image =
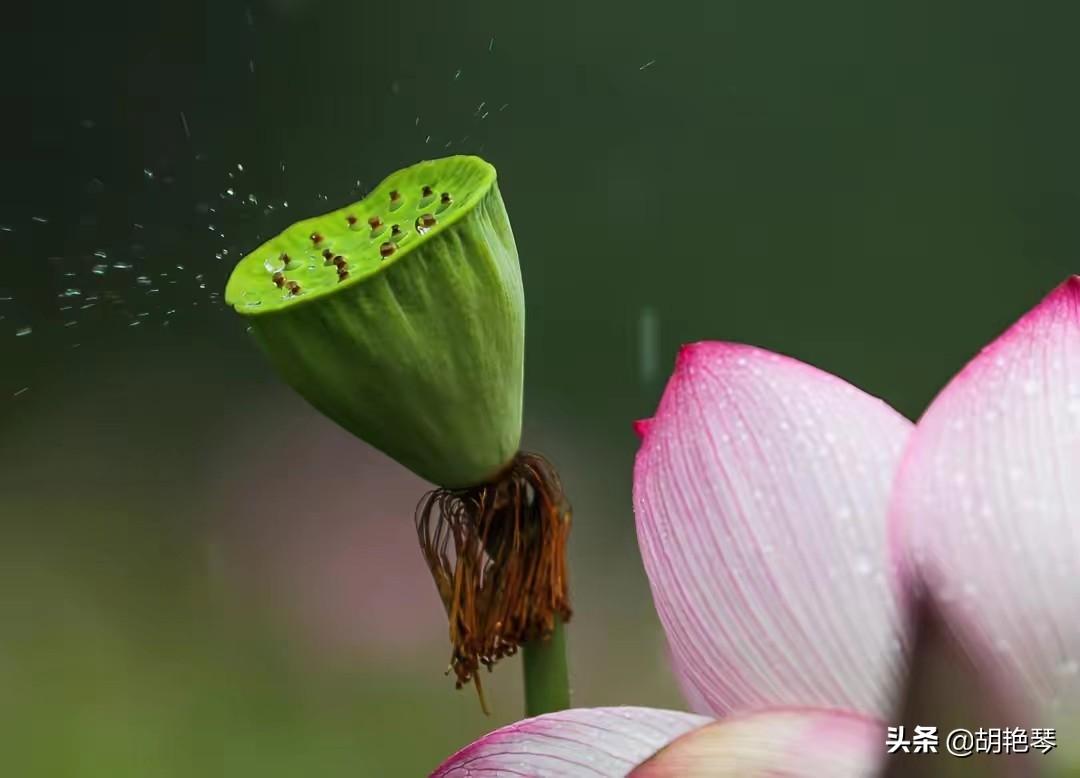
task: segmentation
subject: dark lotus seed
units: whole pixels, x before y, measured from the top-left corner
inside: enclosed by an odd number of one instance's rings
[[[272,277],[273,281],[278,288],[281,288],[285,283],[285,278],[283,272],[275,272]]]
[[[287,265],[291,260],[288,254],[286,253],[282,253],[279,258],[281,262]]]
[[[425,213],[420,217],[422,226],[426,228],[430,228],[434,226],[437,222],[436,218],[433,214],[429,213]]]
[[[382,258],[387,258],[393,254],[396,250],[396,246],[392,243],[386,242],[388,243],[383,243],[380,247],[380,254]]]
[[[338,274],[339,283],[345,280],[349,277],[349,272],[345,270],[341,270]]]
[[[295,281],[289,281],[287,285],[288,290],[291,295],[295,295],[299,293],[301,289],[300,285]]]
[[[450,192],[443,192],[441,195],[440,201],[443,206],[452,204],[452,198]]]
[[[397,237],[401,235],[401,230],[400,225],[394,224],[391,229],[391,233],[392,237]]]
[[[346,218],[347,223],[350,227],[355,225],[358,220],[356,216],[350,214]]]
[[[313,243],[317,245],[323,241],[324,237],[319,233],[315,231],[310,237]]]
[[[347,263],[343,256],[338,255],[333,258],[333,264],[340,269],[347,267]]]
[[[393,204],[397,202],[402,198],[398,190],[392,190],[390,193],[390,199]]]
[[[422,190],[422,196],[425,198],[431,197],[433,195],[433,191],[431,186],[425,185]]]
[[[328,248],[323,250],[322,255],[327,261],[331,260],[333,256],[333,252]]]

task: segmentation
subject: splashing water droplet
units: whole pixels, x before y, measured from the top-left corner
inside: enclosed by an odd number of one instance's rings
[[[24,337],[30,335],[33,331],[31,326],[26,326],[18,328],[15,332],[15,337]]]

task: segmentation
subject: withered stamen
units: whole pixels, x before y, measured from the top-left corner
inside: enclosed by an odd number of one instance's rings
[[[570,509],[554,469],[542,456],[522,452],[517,455],[508,469],[492,483],[466,489],[437,489],[427,494],[418,507],[416,518],[421,547],[448,615],[452,648],[451,665],[458,687],[474,681],[484,704],[478,671],[481,665],[489,668],[500,659],[515,654],[519,645],[551,635],[557,619],[567,621],[571,618],[565,554],[571,521]]]
[[[280,256],[279,260],[286,265],[291,261],[291,259],[288,254],[283,252]]]

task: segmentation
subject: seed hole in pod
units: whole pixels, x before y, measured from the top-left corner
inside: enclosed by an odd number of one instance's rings
[[[421,198],[418,204],[418,209],[427,207],[435,200],[436,196],[431,185],[425,185],[422,189]]]
[[[418,234],[423,234],[428,230],[435,226],[437,220],[434,214],[430,213],[425,213],[416,219],[415,227]]]
[[[385,259],[394,254],[397,249],[396,245],[391,242],[386,242],[380,245],[380,256]]]
[[[300,293],[302,287],[295,281],[287,281],[286,287],[290,296],[294,296]]]
[[[385,230],[385,224],[378,215],[368,218],[368,224],[370,228],[370,234],[372,238],[380,236]]]
[[[398,190],[392,190],[389,195],[390,201],[390,207],[391,211],[396,210],[403,205],[403,198]]]
[[[281,272],[275,272],[272,277],[273,281],[278,288],[282,288],[285,284],[286,280],[284,274]]]

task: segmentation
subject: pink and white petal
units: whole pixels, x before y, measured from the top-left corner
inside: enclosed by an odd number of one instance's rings
[[[544,715],[515,723],[496,730],[453,755],[432,773],[432,778],[462,778],[469,776],[525,776],[529,778],[623,778],[637,765],[680,736],[710,722],[707,718],[688,713],[640,707],[576,708]]]
[[[859,778],[876,775],[886,752],[884,727],[874,720],[846,712],[809,709],[789,709],[768,711],[731,717],[695,730],[676,740],[632,772],[631,778],[837,778]]]
[[[883,715],[899,675],[902,652],[899,606],[886,547],[886,517],[889,488],[912,425],[888,406],[838,378],[792,359],[749,346],[705,341],[684,347],[654,418],[638,428],[645,433],[635,464],[634,497],[639,543],[655,601],[681,681],[694,689],[695,710],[719,715],[779,705],[814,706]]]
[[[907,563],[923,579],[978,659],[1019,680],[1030,700],[1038,704],[1080,703],[1080,460],[1080,277],[1072,277],[969,363],[935,399],[918,424],[898,476],[891,519],[896,540],[906,545]]]

